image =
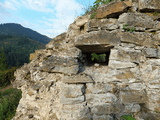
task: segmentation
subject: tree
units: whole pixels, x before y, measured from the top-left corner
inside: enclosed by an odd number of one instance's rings
[[[7,69],[8,68],[6,55],[5,54],[3,46],[0,50],[0,71],[3,71]]]

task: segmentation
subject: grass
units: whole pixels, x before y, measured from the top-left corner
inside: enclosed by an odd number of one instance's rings
[[[14,115],[15,115],[16,109],[19,103],[19,101],[21,97],[21,91],[17,89],[13,88],[10,88],[4,91],[0,91],[0,120],[11,120]]]
[[[132,115],[123,115],[122,117],[121,115],[121,120],[136,120],[135,117],[134,119]]]
[[[134,32],[135,31],[135,27],[131,27],[127,25],[129,24],[125,24],[124,26],[123,24],[123,30],[127,32]]]

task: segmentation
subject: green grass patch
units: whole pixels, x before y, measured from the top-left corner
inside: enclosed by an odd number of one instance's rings
[[[129,24],[125,24],[124,26],[123,24],[123,30],[127,32],[134,32],[136,30],[135,27],[131,27],[127,25]]]
[[[121,120],[137,120],[131,115],[123,115],[122,117],[121,115]]]

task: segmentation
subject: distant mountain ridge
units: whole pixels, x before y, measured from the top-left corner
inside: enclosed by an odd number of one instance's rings
[[[40,42],[44,44],[46,44],[52,39],[35,31],[29,28],[26,28],[19,24],[15,23],[6,23],[4,24],[0,24],[0,35],[6,35],[19,36],[26,37]]]

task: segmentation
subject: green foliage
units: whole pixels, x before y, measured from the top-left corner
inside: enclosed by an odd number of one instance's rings
[[[124,31],[129,32],[134,32],[135,30],[135,28],[133,27],[128,26],[128,24],[127,24],[123,25],[123,27]]]
[[[100,54],[92,53],[91,55],[91,59],[92,61],[101,62],[105,62],[106,60],[106,54]]]
[[[1,90],[0,93],[0,120],[11,120],[14,115],[15,115],[16,109],[19,103],[19,101],[21,97],[21,91],[17,89],[11,88],[7,90],[2,92]]]
[[[2,67],[5,68],[4,65],[8,65],[8,67],[16,66],[18,67],[24,64],[24,63],[28,63],[29,61],[29,57],[30,53],[34,52],[35,50],[44,48],[45,45],[41,43],[31,39],[24,37],[15,36],[7,35],[0,35],[0,65],[3,64],[3,66],[0,67],[0,70],[2,70]],[[7,64],[4,64],[5,63]]]
[[[132,115],[123,115],[122,117],[121,115],[121,120],[136,120],[135,117],[134,119]]]
[[[91,19],[95,18],[96,12],[95,12],[90,15],[90,19]]]
[[[45,45],[41,43],[31,39],[24,37],[15,36],[7,35],[0,35],[0,88],[1,86],[5,86],[11,83],[9,82],[13,80],[14,80],[14,72],[16,68],[24,64],[29,62],[29,57],[30,53],[34,52],[37,48],[38,49],[44,48]]]
[[[6,60],[7,61],[6,55],[4,51],[4,50],[3,46],[0,50],[0,71],[3,71],[7,69],[8,67]]]
[[[10,84],[10,82],[14,80],[15,79],[14,74],[14,73],[16,69],[16,67],[13,67],[4,71],[0,71],[0,87],[5,86]]]

